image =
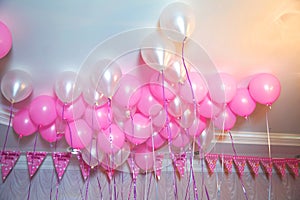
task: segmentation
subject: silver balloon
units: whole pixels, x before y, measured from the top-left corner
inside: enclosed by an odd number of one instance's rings
[[[55,92],[57,97],[64,103],[70,103],[77,99],[81,94],[82,90],[82,82],[79,76],[75,72],[71,71],[63,71],[58,77],[55,83]]]
[[[1,81],[1,91],[3,95],[8,101],[12,103],[16,103],[21,101],[25,99],[32,93],[33,89],[31,76],[26,72],[21,70],[11,70],[6,72]]]
[[[165,8],[161,14],[160,19],[160,26],[165,34],[171,39],[176,41],[179,42],[183,42],[184,38],[186,37],[190,37],[194,30],[195,26],[195,15],[191,7],[188,5],[184,3],[180,2],[176,2],[169,5]]]
[[[166,68],[172,63],[174,55],[176,55],[176,48],[174,44],[166,39],[162,35],[159,31],[155,32],[154,32],[144,39],[144,40],[141,45],[140,49],[142,58],[147,65],[152,68],[158,71],[164,70]]]

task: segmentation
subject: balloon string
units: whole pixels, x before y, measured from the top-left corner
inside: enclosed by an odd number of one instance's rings
[[[31,190],[31,182],[32,178],[31,180],[32,177],[30,177],[30,181],[28,191],[27,200],[31,199],[30,198]],[[38,135],[36,132],[34,144],[33,153],[35,155],[37,140]],[[32,158],[31,165],[31,171],[33,167],[33,160]]]
[[[97,175],[97,181],[100,194],[100,199],[103,200],[103,197],[101,184],[99,179]]]
[[[268,115],[268,111],[266,111],[266,123],[267,133],[268,147],[269,163],[271,163],[272,156],[271,153],[271,147],[270,134]],[[272,182],[272,175],[270,175],[269,178],[269,182],[268,195],[268,199],[270,200],[271,198]]]
[[[136,178],[134,178],[133,181],[133,185],[134,189],[133,187],[134,191],[134,200],[138,199],[137,198],[137,193],[136,189],[137,191],[136,182]]]
[[[53,188],[52,187],[54,179],[55,168],[53,168],[51,178],[51,182],[50,186],[51,184],[50,196],[50,200],[52,199],[52,194]],[[57,141],[56,139],[54,146],[54,151],[56,151],[57,147]]]
[[[164,83],[165,81],[164,72],[163,70],[161,71],[162,77],[162,88],[163,98],[164,108],[166,116],[166,127],[168,135],[168,143],[169,153],[171,157],[171,159],[174,163],[174,156],[171,149],[172,140],[171,136],[172,136],[169,125],[169,119],[167,109],[167,100],[165,94],[165,87]],[[178,199],[177,193],[177,189],[176,174],[175,170],[174,169],[173,178],[173,183],[174,193],[175,199]]]
[[[115,176],[113,176],[114,192],[114,199],[117,199],[117,194],[116,185]]]
[[[204,195],[203,193],[205,184],[204,183],[204,162],[203,149],[199,147],[199,151],[201,166],[201,175],[202,173],[201,182],[201,198],[202,200]]]
[[[133,179],[132,179],[130,184],[128,196],[128,200],[130,200],[131,192],[133,183]]]
[[[10,112],[8,126],[7,127],[5,139],[3,147],[2,152],[4,152],[7,144],[8,136],[9,132],[12,119],[13,111],[13,103],[11,103],[10,108]],[[2,158],[2,155],[1,156]]]
[[[247,191],[246,191],[242,177],[240,175],[239,179],[241,183],[244,195],[246,200],[248,200],[248,198]],[[231,141],[232,146],[234,153],[235,156],[237,156],[237,153],[235,148],[233,139],[232,135],[230,131],[228,131]]]
[[[194,92],[192,85],[192,84],[189,74],[188,69],[186,65],[184,54],[184,51],[185,43],[188,38],[186,37],[184,37],[182,44],[182,49],[181,53],[183,65],[186,73],[187,78],[191,91],[192,97],[194,108],[194,114],[196,114],[196,100]]]
[[[149,199],[150,192],[152,181],[152,176],[150,173],[150,178],[147,192],[147,200]]]
[[[207,188],[205,184],[205,191],[207,199],[208,200],[210,200],[209,194]]]
[[[185,194],[185,200],[187,199],[187,195],[189,194],[190,184],[191,171],[190,174],[188,177],[188,181]]]
[[[196,200],[200,199],[198,197],[198,193],[197,186],[194,173],[193,166],[193,158],[194,157],[190,156],[190,172],[192,177],[194,190],[194,199]]]

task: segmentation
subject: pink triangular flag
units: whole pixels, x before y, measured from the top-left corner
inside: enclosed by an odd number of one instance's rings
[[[244,172],[244,170],[246,163],[246,157],[242,156],[234,156],[233,159],[234,162],[239,175],[240,176],[242,176]]]
[[[2,178],[3,182],[4,182],[11,171],[15,165],[20,156],[20,152],[12,151],[4,151],[2,152],[1,153],[1,162]]]
[[[162,155],[156,155],[154,168],[156,177],[159,181],[160,180],[162,167],[162,164],[164,156]]]
[[[259,171],[259,158],[255,157],[248,157],[247,160],[250,167],[250,168],[256,176],[258,175]]]
[[[281,177],[284,177],[286,173],[286,160],[284,159],[273,159],[272,161],[275,167],[278,171],[280,173]]]
[[[43,162],[47,154],[46,152],[27,152],[26,154],[28,169],[30,177],[31,178],[32,178],[39,168],[40,166]]]
[[[224,155],[223,158],[220,159],[222,159],[224,163],[223,162],[226,172],[228,173],[232,173],[233,158],[233,156],[229,155]]]
[[[218,158],[218,155],[216,154],[207,154],[205,157],[206,163],[209,170],[209,173],[212,174],[213,174],[215,169]]]
[[[61,180],[68,165],[71,157],[71,153],[67,152],[54,152],[52,155],[52,157],[56,171],[57,175],[59,180]]]
[[[269,178],[270,175],[271,177],[272,175],[272,163],[271,159],[267,158],[262,158],[261,157],[260,162],[262,165],[265,171]]]
[[[175,157],[173,162],[175,166],[181,177],[183,177],[185,172],[186,156],[186,154],[184,153],[180,154],[176,154],[174,155]]]
[[[138,174],[140,170],[140,169],[135,163],[132,157],[130,156],[127,160],[131,173],[132,173],[133,179],[136,179]]]
[[[291,171],[295,176],[296,177],[300,176],[299,175],[299,163],[298,165],[299,160],[295,159],[288,159],[286,163],[288,167],[289,167]]]
[[[88,164],[87,165],[83,159],[81,154],[78,154],[77,156],[79,163],[79,164],[81,171],[82,176],[84,180],[86,180],[90,173],[90,166]]]

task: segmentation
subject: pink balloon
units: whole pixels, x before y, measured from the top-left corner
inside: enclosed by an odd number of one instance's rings
[[[172,140],[172,145],[178,148],[182,148],[186,146],[190,141],[190,139],[188,135],[187,135],[183,132],[181,132],[177,137]]]
[[[200,135],[206,128],[206,118],[200,116],[199,118],[195,118],[195,120],[193,122],[192,126],[188,128],[187,134],[192,137],[196,137]]]
[[[142,115],[138,113],[137,113],[133,115],[132,120],[130,119],[127,120],[124,125],[124,128],[126,136],[127,139],[137,145],[138,144],[140,144],[144,142],[151,136],[152,132],[150,120]],[[131,139],[135,138],[134,139],[134,140]]]
[[[235,79],[231,75],[224,73],[220,73],[219,76],[217,75],[213,77],[213,78],[209,80],[209,92],[211,100],[214,102],[222,104],[223,103],[227,103],[231,101],[235,95],[236,93],[236,83]]]
[[[213,122],[215,126],[216,127],[222,130],[227,131],[231,130],[234,126],[236,121],[236,117],[234,113],[231,111],[229,107],[225,107],[227,108],[215,118],[214,117]]]
[[[158,114],[152,117],[151,121],[152,121],[153,126],[155,126],[159,128],[159,130],[163,127],[165,126],[166,122],[166,118],[167,114],[163,108],[162,110],[160,110]]]
[[[183,112],[181,116],[176,120],[179,125],[183,128],[187,128],[191,127],[196,117],[196,109],[198,108],[194,108],[194,105],[188,105],[188,106]]]
[[[176,94],[176,88],[173,87],[165,80],[163,84],[162,79],[162,74],[158,73],[154,73],[156,74],[153,74],[150,80],[150,82],[149,84],[150,90],[153,95],[159,102],[163,102],[166,98],[168,100],[171,100],[175,98]],[[165,95],[164,97],[163,94],[163,88],[164,86],[164,91]],[[165,96],[165,99],[164,98]]]
[[[136,105],[139,100],[141,96],[141,91],[139,88],[141,87],[141,83],[139,81],[135,76],[127,74],[120,79],[119,86],[113,97],[114,101],[116,101],[119,105],[124,107],[127,108],[131,108]]]
[[[81,96],[80,97],[70,104],[65,104],[58,99],[57,98],[56,105],[56,110],[59,117],[66,120],[71,121],[76,120],[82,117],[85,111],[86,107],[86,105],[84,101]]]
[[[11,33],[9,29],[5,24],[0,21],[0,59],[7,55],[10,50],[11,50],[12,44],[12,37]]]
[[[161,136],[158,132],[155,132],[151,135],[153,136],[150,136],[146,142],[146,145],[150,148],[152,149],[153,147],[155,150],[161,147],[166,141],[166,139]]]
[[[78,120],[70,122],[68,127],[67,125],[65,133],[65,138],[68,144],[73,148],[78,149],[82,149],[89,145],[92,140],[92,135],[93,133],[91,129],[83,119],[78,119]]]
[[[269,106],[273,104],[278,98],[280,96],[281,88],[280,81],[274,76],[270,74],[264,73],[256,75],[250,82],[249,85],[249,90],[250,94],[255,101],[261,104],[263,104]]]
[[[170,139],[173,139],[178,136],[180,129],[180,128],[176,122],[172,121],[170,121],[159,133],[163,138],[168,139],[170,136]]]
[[[23,110],[19,110],[14,116],[13,121],[13,128],[15,132],[19,135],[20,135],[20,137],[24,136],[28,136],[36,132],[38,128],[32,121],[29,115],[29,113],[27,109],[21,109]]]
[[[101,132],[99,132],[98,137],[98,147],[104,152],[110,154],[116,153],[118,151],[123,147],[125,141],[125,137],[123,132],[119,128],[119,127],[114,124],[110,124],[112,125],[105,130]]]
[[[51,123],[53,124],[47,126],[43,126],[39,127],[39,132],[42,138],[46,141],[51,143],[54,142],[59,141],[63,136],[63,134],[59,134],[58,130],[57,129],[57,125],[55,121],[54,123]]]
[[[141,87],[142,92],[141,97],[137,105],[138,110],[144,115],[147,116],[155,116],[159,114],[159,113],[163,108],[163,107],[155,98],[151,93],[148,85]]]
[[[211,101],[209,97],[207,95],[202,102],[198,105],[198,114],[203,117],[210,119],[215,117],[216,116],[221,112],[221,108],[218,105]]]
[[[229,104],[230,109],[237,115],[239,116],[246,117],[250,115],[255,109],[256,108],[256,104],[250,95],[248,89],[244,88],[240,88],[239,90],[238,88],[236,95]]]
[[[196,72],[190,72],[189,75],[191,82],[191,86],[189,83],[188,78],[180,87],[180,96],[185,102],[189,103],[193,103],[193,97],[191,89],[193,90],[194,95],[196,103],[198,103],[204,99],[207,94],[208,90],[205,82],[200,74]],[[192,89],[191,87],[192,85]]]
[[[94,130],[103,130],[109,127],[110,123],[111,123],[108,116],[109,114],[108,104],[106,104],[100,107],[88,106],[85,111],[84,118],[88,125]]]
[[[135,147],[132,152],[134,152],[134,160],[138,167],[139,167],[143,170],[148,171],[148,170],[153,168],[154,164],[154,159],[152,150],[148,147],[146,145],[142,144]]]
[[[40,126],[47,126],[53,123],[57,117],[57,115],[55,105],[55,101],[53,97],[45,95],[41,95],[41,96],[36,97],[31,103],[29,107],[29,114],[31,118],[34,123]]]

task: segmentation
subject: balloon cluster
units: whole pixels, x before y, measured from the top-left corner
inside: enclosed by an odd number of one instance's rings
[[[155,158],[157,154],[179,152],[183,151],[192,144],[197,144],[204,152],[208,150],[214,138],[214,128],[226,131],[232,129],[238,116],[247,117],[253,112],[257,102],[268,106],[276,101],[280,93],[280,84],[278,79],[272,75],[267,73],[255,75],[246,88],[238,88],[235,80],[230,74],[220,73],[208,80],[191,64],[184,60],[183,48],[179,57],[177,51],[178,42],[182,42],[183,47],[187,39],[192,33],[195,25],[193,12],[190,7],[182,3],[174,3],[167,7],[160,17],[160,30],[155,32],[145,39],[141,45],[140,51],[142,59],[150,70],[142,76],[131,73],[123,73],[117,62],[103,59],[97,62],[84,77],[71,71],[63,72],[57,79],[54,87],[55,97],[44,95],[38,96],[33,99],[28,107],[18,111],[13,118],[13,127],[16,133],[23,137],[38,132],[47,142],[55,142],[63,138],[72,148],[81,150],[83,158],[87,164],[93,167],[99,165],[107,169],[114,169],[122,165],[130,157],[141,170],[151,170],[155,168]],[[12,103],[20,102],[30,95],[32,88],[32,84],[25,72],[18,71],[8,71],[2,79],[1,90],[4,97]],[[167,152],[165,147],[169,147]]]

